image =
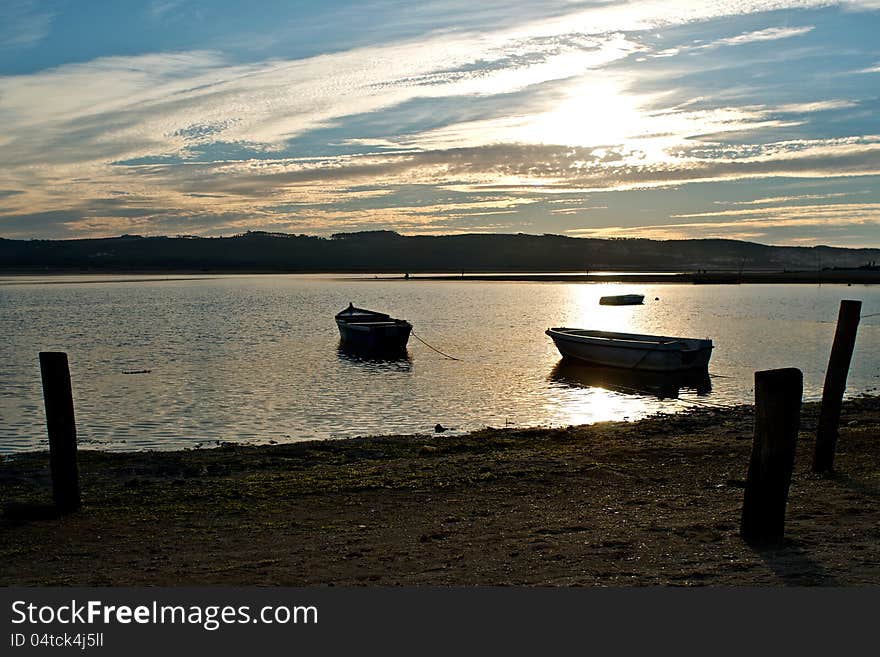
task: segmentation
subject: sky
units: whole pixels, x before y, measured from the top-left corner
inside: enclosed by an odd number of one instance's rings
[[[394,230],[407,235],[470,233],[551,233],[576,237],[725,238],[772,244],[880,247],[880,0],[815,1],[807,0],[545,0],[541,2],[436,0],[430,2],[234,0],[1,0],[0,19],[0,237],[64,239],[121,235],[233,235],[251,230],[318,235],[364,230]]]

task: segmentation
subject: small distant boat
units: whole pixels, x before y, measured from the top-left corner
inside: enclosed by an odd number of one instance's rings
[[[644,299],[644,295],[634,294],[628,294],[624,295],[614,295],[601,297],[599,301],[600,305],[638,305],[643,303]]]
[[[711,340],[676,337],[645,335],[561,327],[548,329],[545,333],[551,337],[562,356],[597,365],[637,370],[670,372],[708,367],[713,346]]]
[[[392,318],[387,314],[355,307],[350,303],[346,309],[336,314],[335,319],[340,333],[341,345],[346,348],[376,352],[397,352],[404,351],[413,326],[406,320]]]

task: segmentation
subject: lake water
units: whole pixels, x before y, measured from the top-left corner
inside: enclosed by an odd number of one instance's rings
[[[865,286],[773,285],[711,286],[656,284],[590,284],[559,282],[500,282],[376,280],[372,277],[256,276],[112,277],[0,277],[0,453],[47,447],[37,352],[48,350],[67,351],[70,359],[80,445],[112,450],[166,449],[216,445],[216,441],[262,443],[394,433],[430,433],[437,422],[457,432],[492,426],[567,425],[677,411],[696,406],[752,403],[754,370],[792,366],[804,370],[805,399],[819,399],[841,298],[862,299],[862,316],[847,394],[880,389],[880,316],[880,288]],[[559,353],[544,331],[554,325],[714,339],[715,347],[709,367],[711,391],[702,386],[643,390],[641,381],[561,367]],[[359,360],[338,352],[338,332],[332,317],[350,302],[411,320],[417,336],[460,361],[447,359],[411,337],[407,359],[392,362]],[[644,293],[643,306],[599,306],[600,295]]]

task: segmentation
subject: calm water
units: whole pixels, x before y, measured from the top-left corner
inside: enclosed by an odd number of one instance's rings
[[[864,309],[847,394],[880,389],[880,317],[863,317],[880,311],[880,289],[867,286],[766,285],[722,286],[374,280],[323,276],[233,276],[225,277],[138,277],[0,278],[0,452],[46,447],[38,358],[39,350],[66,350],[70,357],[80,443],[110,450],[163,449],[214,445],[215,441],[280,442],[384,433],[430,432],[437,422],[460,432],[486,426],[566,425],[680,410],[697,405],[723,405],[753,401],[753,371],[791,365],[804,370],[806,399],[819,399],[840,299],[862,299]],[[543,330],[554,325],[712,338],[716,346],[710,364],[711,390],[671,386],[663,381],[663,399],[641,382],[559,367],[559,354]],[[366,362],[341,355],[333,315],[350,302],[411,320],[418,337],[461,360],[447,360],[412,337],[406,361]],[[599,296],[632,292],[645,294],[644,306],[599,307]]]

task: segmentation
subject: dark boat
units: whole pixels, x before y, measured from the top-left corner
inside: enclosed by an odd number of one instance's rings
[[[644,295],[636,294],[627,294],[625,295],[621,295],[605,296],[601,297],[599,301],[600,305],[639,305],[643,303],[644,299]]]
[[[338,313],[335,317],[340,334],[340,346],[345,349],[378,353],[397,353],[405,351],[407,342],[413,326],[407,320],[391,318],[388,314],[354,307],[351,303],[346,309]]]

